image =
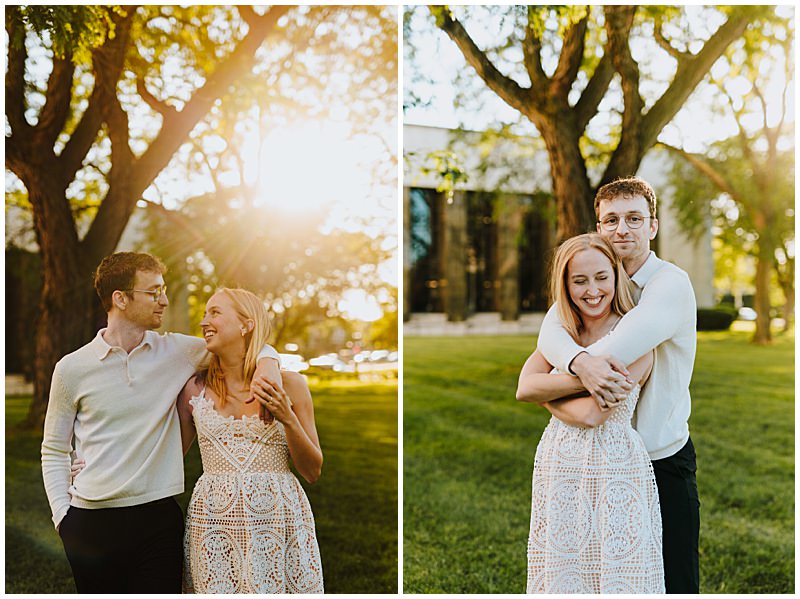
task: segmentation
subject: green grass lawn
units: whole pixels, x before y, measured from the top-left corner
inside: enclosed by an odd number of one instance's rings
[[[314,512],[323,565],[326,593],[397,593],[397,384],[332,383],[322,386],[312,385],[317,425],[324,455],[323,474],[315,485],[304,484]],[[27,412],[30,397],[6,397],[6,593],[75,593],[75,588],[61,542],[51,523],[49,508],[43,486],[40,465],[41,433],[20,433],[12,428]],[[186,458],[186,492],[178,499],[185,511],[192,487],[202,471],[196,443]]]
[[[544,409],[514,401],[518,371],[536,343],[530,337],[471,337],[467,338],[405,338],[404,353],[404,591],[411,593],[521,593],[526,589],[526,547],[530,514],[530,484],[535,449],[550,415]],[[689,425],[698,456],[698,483],[701,505],[700,560],[701,593],[794,593],[794,336],[779,336],[770,348],[750,345],[750,332],[700,333],[692,387],[693,411]]]

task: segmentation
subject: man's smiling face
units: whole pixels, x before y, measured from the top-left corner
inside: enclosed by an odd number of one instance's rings
[[[656,235],[658,228],[658,222],[655,217],[651,217],[647,200],[642,195],[636,195],[628,198],[620,197],[610,200],[605,200],[600,203],[597,228],[598,233],[611,242],[616,252],[623,262],[626,270],[630,275],[643,265],[649,255],[650,248],[649,243]],[[637,217],[645,219],[640,228],[631,228],[626,221],[626,217]],[[601,224],[609,219],[616,219],[617,225],[615,229],[609,231]]]

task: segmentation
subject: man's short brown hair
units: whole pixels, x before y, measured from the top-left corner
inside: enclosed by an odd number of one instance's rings
[[[656,217],[656,196],[654,191],[650,184],[638,177],[629,177],[627,178],[621,178],[602,186],[597,192],[594,202],[594,207],[597,218],[599,218],[599,209],[601,201],[610,201],[618,198],[629,199],[639,195],[643,196],[647,201],[651,217]]]
[[[94,275],[94,287],[106,312],[111,311],[113,292],[117,290],[130,290],[134,284],[137,271],[155,272],[164,275],[167,270],[166,266],[156,257],[147,253],[133,252],[118,252],[105,257],[97,268]]]

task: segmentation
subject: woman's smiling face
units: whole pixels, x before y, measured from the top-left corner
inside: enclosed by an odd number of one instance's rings
[[[225,293],[218,292],[209,299],[204,317],[200,325],[202,329],[208,350],[213,353],[217,353],[224,348],[244,346],[244,339],[242,332],[243,325],[232,301]]]
[[[615,291],[615,277],[612,263],[602,252],[596,249],[586,249],[575,254],[569,262],[567,269],[567,285],[570,298],[584,318],[600,318],[610,313]]]

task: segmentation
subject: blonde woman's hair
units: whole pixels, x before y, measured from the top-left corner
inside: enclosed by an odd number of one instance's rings
[[[623,267],[621,260],[616,254],[611,243],[597,233],[587,233],[570,238],[561,244],[556,252],[551,270],[550,283],[551,302],[556,304],[560,319],[564,327],[576,341],[583,328],[583,321],[579,310],[570,297],[567,278],[569,261],[579,252],[590,249],[595,249],[603,253],[611,263],[615,278],[615,293],[611,306],[612,311],[620,316],[626,313],[634,307],[632,291],[633,285]]]
[[[250,382],[257,368],[258,355],[263,347],[267,342],[270,332],[270,324],[268,312],[262,300],[251,292],[243,289],[220,288],[216,293],[224,293],[231,301],[243,325],[250,319],[253,323],[253,330],[244,334],[245,344],[245,351],[242,369],[242,381]],[[217,356],[212,354],[208,370],[205,375],[206,384],[220,400],[221,406],[226,404],[228,393],[226,382]]]

